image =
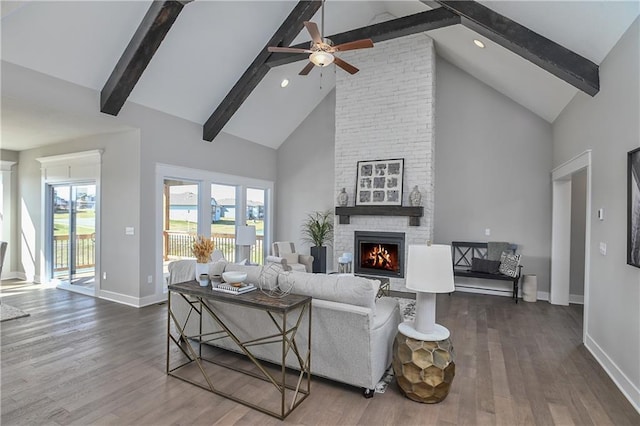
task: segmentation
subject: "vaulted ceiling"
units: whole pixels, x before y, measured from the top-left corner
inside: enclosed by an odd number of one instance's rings
[[[297,5],[296,1],[196,1],[186,3],[167,30],[166,35],[130,90],[127,100],[204,125],[252,63],[259,60],[262,51]],[[77,2],[37,1],[7,2],[2,0],[2,60],[98,91],[103,90],[119,61],[151,6],[151,1],[95,1]],[[426,33],[436,41],[436,50],[440,56],[522,105],[549,122],[553,122],[579,89],[497,43],[472,25],[459,24],[431,30]],[[596,64],[601,62],[640,12],[639,1],[612,2],[608,1],[481,1],[482,5]],[[306,78],[297,74],[306,62],[302,61],[270,68],[228,121],[224,120],[222,131],[276,149],[332,89],[335,83],[335,66],[313,70]],[[2,148],[19,150],[64,139],[66,131],[72,136],[109,131],[107,121],[96,119],[84,121],[75,117],[63,117],[64,111],[48,112],[15,99],[2,97]],[[429,10],[434,3],[417,1],[353,1],[327,0],[325,7],[325,34],[337,34]],[[292,45],[310,41],[305,30],[298,35],[287,35]],[[41,118],[52,114],[61,119],[48,123]],[[473,38],[483,41],[486,47],[480,50],[473,43]],[[285,77],[291,81],[285,89],[280,83]],[[311,20],[320,24],[319,11]],[[40,123],[34,136],[33,122]]]

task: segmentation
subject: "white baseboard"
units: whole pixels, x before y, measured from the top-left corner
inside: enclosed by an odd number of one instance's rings
[[[105,290],[100,290],[99,294],[99,298],[119,303],[138,308],[166,301],[167,297],[165,294],[146,296],[142,298],[135,297],[122,294]]]
[[[544,292],[540,291],[538,292],[537,293],[537,298],[538,300],[549,301],[550,294],[548,293],[550,292]]]
[[[569,297],[569,303],[572,304],[579,304],[584,305],[584,295],[580,295],[570,294]],[[550,292],[537,292],[537,296],[538,300],[550,301],[549,300],[550,296]]]
[[[499,290],[495,290],[487,288],[471,287],[455,284],[455,291],[480,294],[492,295],[508,297],[512,297],[512,293],[507,291]]]
[[[26,275],[24,272],[12,271],[8,271],[10,272],[3,273],[0,279],[5,280],[18,279],[16,280],[26,281],[27,279]]]
[[[137,307],[143,307],[147,306],[164,302],[167,300],[167,295],[166,293],[164,294],[158,294],[160,295],[155,294],[150,296],[146,296],[142,298],[139,299],[139,306]]]
[[[586,337],[585,346],[609,376],[638,413],[640,413],[640,390],[620,369],[599,345],[588,335]]]
[[[584,305],[584,295],[578,295],[570,294],[569,299],[569,303],[572,304],[579,304]]]
[[[495,295],[499,296],[512,297],[511,293],[505,291],[489,289],[489,288],[472,287],[468,287],[464,285],[456,284],[455,289],[457,291],[480,294]],[[569,297],[569,303],[574,304],[580,304],[584,305],[584,296],[571,294]],[[550,296],[549,292],[545,292],[539,291],[537,294],[537,300],[544,301],[549,301]],[[521,292],[519,288],[519,297],[523,297],[522,296]]]

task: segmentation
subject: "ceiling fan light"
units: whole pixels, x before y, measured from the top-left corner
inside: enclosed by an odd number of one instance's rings
[[[309,60],[317,66],[324,67],[330,65],[334,60],[334,56],[330,53],[322,51],[317,51],[310,54]]]

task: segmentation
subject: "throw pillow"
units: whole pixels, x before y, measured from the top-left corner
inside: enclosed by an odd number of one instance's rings
[[[520,260],[521,254],[510,254],[503,252],[501,256],[501,260],[499,270],[499,272],[503,274],[514,278],[518,276],[518,268]]]
[[[492,260],[477,258],[472,258],[471,272],[489,273],[493,274],[498,273],[501,264],[501,260]]]
[[[227,263],[225,269],[224,267],[224,272],[230,271],[247,272],[247,277],[245,282],[255,284],[259,284],[259,280],[262,270],[262,266],[250,266],[240,265],[233,263]]]
[[[298,254],[296,253],[283,253],[282,252],[281,257],[285,259],[288,265],[294,264],[295,263],[299,263],[298,260]]]
[[[209,275],[211,276],[216,275],[220,275],[224,272],[226,265],[227,267],[227,262],[223,259],[216,262],[209,263]]]
[[[289,273],[287,278],[289,283],[293,286],[291,293],[310,296],[315,299],[319,299],[341,303],[350,304],[372,309],[375,309],[375,304],[377,289],[380,283],[379,281],[351,275],[331,274],[313,274],[302,272],[294,271]]]

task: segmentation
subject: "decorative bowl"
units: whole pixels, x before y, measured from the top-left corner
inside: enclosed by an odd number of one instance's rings
[[[246,278],[247,277],[247,273],[243,272],[231,271],[227,271],[229,272],[223,272],[222,276],[224,281],[227,283],[232,284],[242,283]]]

